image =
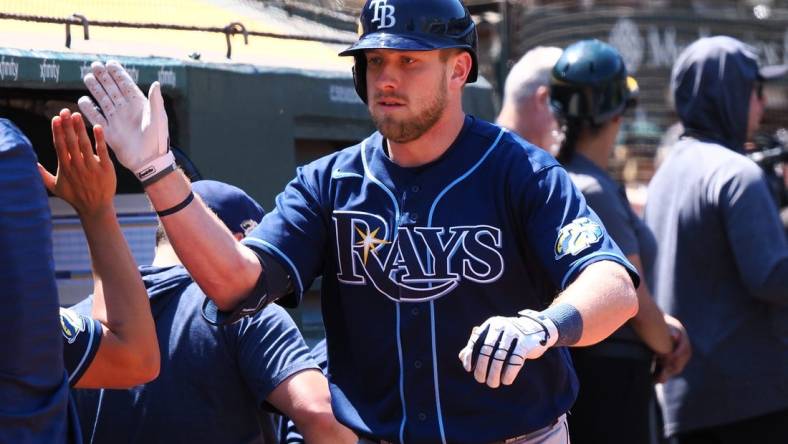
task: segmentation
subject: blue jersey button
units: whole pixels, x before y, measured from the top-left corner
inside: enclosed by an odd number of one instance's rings
[[[425,421],[427,419],[427,415],[425,413],[421,412],[417,414],[417,416],[420,421]]]
[[[414,363],[414,367],[417,369],[419,369],[423,366],[422,361],[418,360],[417,359]]]
[[[411,314],[414,316],[418,316],[420,313],[420,311],[418,307],[413,307],[411,310]]]
[[[415,193],[418,193],[420,190],[420,186],[418,185],[415,185],[411,186],[411,191]]]

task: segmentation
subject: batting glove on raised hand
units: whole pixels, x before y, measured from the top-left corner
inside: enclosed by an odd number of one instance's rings
[[[558,340],[558,331],[554,322],[543,314],[532,310],[525,310],[518,313],[520,317],[506,317],[496,316],[488,319],[480,326],[474,327],[467,345],[460,351],[459,356],[466,371],[473,371],[476,381],[487,384],[490,388],[498,388],[501,383],[508,385],[512,384],[523,366],[526,359],[535,359],[539,357]]]
[[[125,69],[117,61],[109,61],[106,66],[99,62],[92,62],[91,72],[82,79],[99,106],[95,106],[92,100],[86,96],[81,97],[78,102],[80,110],[93,124],[100,124],[104,129],[107,142],[122,165],[131,170],[144,185],[147,180],[174,166],[175,160],[169,148],[168,121],[158,81],[153,83],[146,98]]]

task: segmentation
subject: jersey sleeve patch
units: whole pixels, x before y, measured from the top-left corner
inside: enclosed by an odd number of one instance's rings
[[[586,217],[582,217],[574,220],[560,229],[556,241],[554,249],[555,255],[555,259],[558,260],[568,255],[575,256],[597,243],[604,237],[604,231],[599,224]]]
[[[63,337],[63,348],[64,367],[69,376],[69,383],[73,386],[81,377],[92,361],[98,349],[101,337],[101,324],[96,320],[79,314],[73,310],[65,308],[60,308],[60,320]]]

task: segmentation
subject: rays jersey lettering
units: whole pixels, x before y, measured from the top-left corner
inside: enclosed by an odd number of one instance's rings
[[[352,285],[371,285],[385,296],[395,301],[422,302],[446,296],[464,280],[485,284],[495,282],[504,272],[504,262],[501,253],[501,229],[486,225],[445,227],[401,226],[396,228],[396,233],[390,233],[389,223],[382,217],[371,213],[352,211],[334,211],[333,216],[336,236],[339,271],[337,275],[340,282]]]
[[[374,15],[371,22],[375,23],[379,23],[377,30],[393,27],[396,23],[396,18],[394,17],[395,7],[387,4],[387,0],[374,0],[370,2],[369,8],[374,10]]]

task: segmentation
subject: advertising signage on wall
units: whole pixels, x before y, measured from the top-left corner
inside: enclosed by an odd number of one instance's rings
[[[0,84],[5,87],[77,88],[82,89],[82,77],[90,71],[90,61],[95,60],[105,60],[109,57],[105,55],[75,54],[50,51],[25,51],[8,48],[0,48]],[[181,89],[185,86],[184,65],[172,59],[150,58],[112,57],[122,62],[136,83],[147,84],[158,81],[166,88]]]
[[[607,41],[617,48],[625,59],[629,72],[636,73],[643,66],[649,68],[671,68],[675,60],[682,50],[696,39],[717,34],[732,35],[752,45],[759,54],[763,64],[772,65],[788,63],[788,30],[784,26],[782,33],[761,29],[759,34],[738,27],[732,27],[723,32],[711,32],[712,27],[702,22],[697,23],[695,33],[687,32],[680,33],[675,24],[646,24],[640,27],[633,18],[620,18],[614,23],[607,36]],[[742,35],[736,35],[738,30]]]

